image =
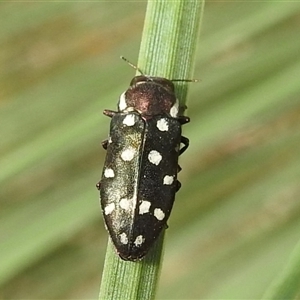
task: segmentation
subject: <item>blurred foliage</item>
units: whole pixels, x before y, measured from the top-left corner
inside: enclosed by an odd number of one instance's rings
[[[191,146],[181,159],[182,171],[179,175],[182,187],[177,197],[165,239],[165,253],[158,298],[167,299],[258,299],[286,265],[289,257],[299,239],[300,213],[300,155],[300,101],[299,97],[300,51],[299,27],[300,23],[300,4],[296,2],[257,2],[253,1],[211,2],[207,1],[196,61],[194,78],[200,78],[201,82],[190,85],[187,113],[193,121],[184,127],[184,134],[190,138]],[[121,54],[133,61],[137,59],[146,5],[146,2],[80,2],[0,3],[0,132],[1,136],[0,151],[0,205],[0,299],[97,299],[107,238],[102,221],[95,184],[99,178],[105,153],[99,142],[107,136],[109,120],[101,114],[103,108],[114,109],[120,94],[128,85],[135,72],[118,59]]]

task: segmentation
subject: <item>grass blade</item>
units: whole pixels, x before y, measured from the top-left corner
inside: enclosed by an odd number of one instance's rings
[[[188,79],[192,73],[194,56],[200,25],[200,21],[202,14],[204,5],[204,1],[186,1],[182,0],[169,2],[161,1],[149,1],[148,3],[138,63],[138,67],[146,74],[154,76],[159,76],[171,79],[175,78],[182,79]],[[142,262],[125,262],[118,258],[109,240],[99,299],[153,299],[155,294],[160,267],[163,239],[162,234],[155,246]],[[176,84],[176,90],[182,106],[184,105],[187,92],[187,83]]]

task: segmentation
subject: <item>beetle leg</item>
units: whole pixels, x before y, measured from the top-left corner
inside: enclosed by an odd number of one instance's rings
[[[176,185],[176,192],[178,192],[181,187],[181,185],[180,181],[177,180],[176,183],[177,187]]]
[[[117,113],[117,112],[110,110],[105,109],[103,112],[103,114],[111,118]]]
[[[183,149],[182,147],[179,151],[179,155],[180,155],[188,148],[189,144],[189,139],[185,137],[181,136],[181,143],[184,144]]]
[[[96,187],[99,191],[101,187],[101,181],[99,181],[96,185]]]
[[[106,150],[107,150],[108,142],[107,138],[105,141],[104,139],[101,143],[102,147]]]
[[[180,116],[178,117],[178,121],[179,121],[181,125],[183,125],[190,122],[190,118],[186,116]]]

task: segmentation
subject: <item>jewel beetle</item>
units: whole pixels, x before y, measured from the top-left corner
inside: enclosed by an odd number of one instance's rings
[[[104,110],[103,114],[111,118],[109,138],[101,143],[107,152],[101,179],[97,186],[100,191],[101,206],[106,227],[118,254],[124,260],[135,261],[141,259],[145,256],[167,224],[175,198],[175,194],[179,189],[181,185],[177,178],[177,174],[181,169],[178,164],[178,157],[188,148],[189,140],[181,135],[181,126],[189,121],[188,117],[179,115],[179,102],[175,94],[175,89],[172,80],[160,77],[146,76],[135,66],[128,62],[125,58],[121,57],[142,74],[132,78],[129,87],[120,97],[117,111]],[[194,80],[175,80],[179,81],[196,81]]]

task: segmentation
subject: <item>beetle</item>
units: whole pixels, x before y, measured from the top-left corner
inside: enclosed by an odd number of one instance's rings
[[[181,169],[178,164],[178,157],[189,147],[189,140],[181,135],[181,126],[191,121],[188,117],[179,115],[179,102],[175,94],[175,89],[172,80],[160,77],[146,76],[136,67],[121,57],[138,70],[141,74],[132,79],[128,88],[120,97],[117,111],[104,110],[103,114],[111,118],[109,138],[101,143],[107,152],[101,180],[96,186],[100,190],[101,206],[106,227],[118,254],[123,260],[134,261],[142,259],[148,252],[162,231],[166,226],[174,203],[175,193],[179,190],[181,185],[177,178],[177,174]],[[176,80],[180,81],[196,81],[194,80]]]

